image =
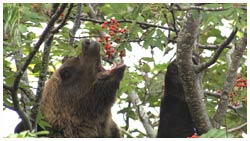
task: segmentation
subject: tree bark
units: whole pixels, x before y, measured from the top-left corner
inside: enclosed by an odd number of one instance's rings
[[[212,125],[207,114],[205,105],[202,99],[203,91],[200,85],[199,74],[195,73],[194,66],[192,59],[192,55],[193,49],[195,45],[195,41],[197,38],[200,20],[200,18],[195,19],[193,15],[192,16],[192,11],[188,11],[186,17],[187,18],[183,26],[183,28],[180,32],[178,36],[177,45],[177,60],[178,70],[182,80],[185,94],[185,99],[187,103],[193,120],[195,124],[199,134],[201,134],[205,133],[212,128]]]
[[[236,45],[233,55],[232,61],[230,66],[229,67],[226,77],[226,81],[224,83],[222,94],[220,98],[219,106],[213,118],[212,122],[214,127],[219,128],[220,128],[223,118],[225,117],[228,106],[230,92],[231,92],[234,86],[237,74],[237,71],[239,67],[241,59],[244,53],[247,43],[247,30],[245,30],[243,37],[241,41],[240,45]]]

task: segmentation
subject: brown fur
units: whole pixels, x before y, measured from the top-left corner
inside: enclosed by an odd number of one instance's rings
[[[120,137],[119,131],[116,124],[112,119],[111,108],[116,98],[116,92],[119,87],[119,84],[123,76],[125,65],[120,65],[111,71],[107,71],[103,69],[100,63],[100,51],[99,44],[94,41],[85,40],[83,43],[82,53],[77,57],[67,59],[63,64],[52,76],[46,83],[41,103],[41,110],[46,121],[51,125],[50,134],[51,137]]]

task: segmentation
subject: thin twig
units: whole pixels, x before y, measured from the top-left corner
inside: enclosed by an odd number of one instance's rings
[[[219,45],[206,45],[198,44],[198,47],[202,49],[216,50],[217,49],[220,47],[220,43]],[[230,49],[233,47],[229,45],[228,45],[224,48],[228,48]]]
[[[247,122],[244,123],[238,126],[227,130],[227,132],[233,132],[241,129],[246,126],[247,126]]]
[[[42,58],[42,63],[41,68],[42,68],[39,76],[38,85],[37,91],[33,108],[32,109],[32,113],[31,118],[34,119],[34,123],[33,127],[35,130],[36,132],[37,128],[37,117],[40,107],[40,102],[42,95],[44,86],[46,79],[48,67],[49,61],[50,52],[51,48],[51,44],[53,40],[53,34],[50,34],[49,38],[46,41],[44,45],[44,50]]]
[[[134,138],[131,134],[122,128],[120,128],[120,131],[126,135],[128,136],[126,137],[133,138]]]
[[[212,92],[208,91],[204,91],[204,94],[208,96],[212,96],[218,98],[222,97],[221,96],[221,94],[219,93]]]
[[[68,18],[74,5],[75,4],[70,4],[70,6],[68,10],[66,16],[65,14],[64,18],[60,24],[55,28],[50,31],[53,33],[53,34],[58,32],[59,30],[60,29],[65,25]]]
[[[180,30],[177,30],[176,26],[176,22],[175,13],[172,8],[173,5],[171,5],[170,8],[170,12],[172,16],[173,22],[173,27],[175,31],[176,35],[178,35],[178,31]]]
[[[54,15],[56,12],[60,4],[58,3],[54,3],[52,6],[52,8],[50,12],[50,17]]]
[[[4,103],[3,102],[3,106],[13,111],[15,111],[14,107],[7,105]]]
[[[74,37],[76,33],[76,32],[79,28],[81,23],[80,18],[82,9],[82,5],[83,4],[79,3],[77,9],[76,17],[75,18],[73,27],[70,31],[70,37],[69,41],[70,45],[73,45],[74,41],[73,35]]]
[[[209,8],[205,7],[197,6],[192,5],[188,7],[184,6],[180,6],[180,4],[174,4],[175,6],[176,7],[172,9],[184,11],[193,10],[209,11],[215,11],[213,12],[218,11],[224,11],[230,9],[228,8],[219,7],[217,8]]]
[[[213,64],[214,64],[219,57],[225,47],[229,45],[234,38],[238,30],[237,31],[237,27],[236,29],[232,31],[229,37],[222,43],[220,45],[216,51],[213,57],[207,62],[205,62],[196,66],[195,69],[195,71],[197,74],[206,69]]]

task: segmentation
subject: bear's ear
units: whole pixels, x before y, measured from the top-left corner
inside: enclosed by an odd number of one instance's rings
[[[63,56],[62,63],[62,64],[68,60],[68,59],[73,58],[69,56],[65,56],[64,58]]]

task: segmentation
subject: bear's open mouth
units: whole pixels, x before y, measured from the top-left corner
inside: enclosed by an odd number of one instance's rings
[[[118,63],[113,63],[112,67],[109,69],[105,69],[100,62],[100,65],[99,63],[98,70],[99,70],[96,76],[97,76],[98,79],[104,79],[110,76],[112,76],[116,74],[120,75],[117,73],[121,71],[123,72],[125,70],[126,66],[123,62],[123,60],[121,63],[117,64]]]

